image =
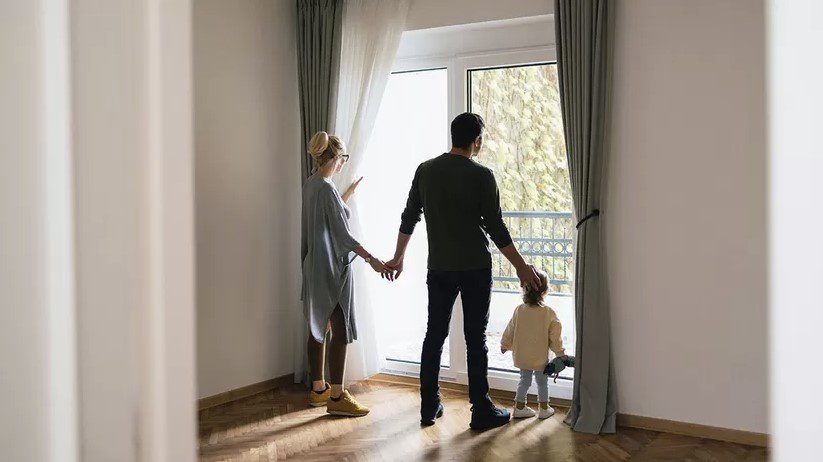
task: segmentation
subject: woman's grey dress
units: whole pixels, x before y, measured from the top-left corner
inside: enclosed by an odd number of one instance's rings
[[[361,245],[352,235],[348,223],[350,212],[333,183],[319,175],[313,175],[307,179],[303,188],[302,227],[302,297],[304,312],[313,338],[320,343],[324,340],[327,324],[334,309],[339,304],[342,310],[346,324],[346,342],[350,343],[357,338],[354,311],[354,290],[351,263],[356,256],[352,251]]]

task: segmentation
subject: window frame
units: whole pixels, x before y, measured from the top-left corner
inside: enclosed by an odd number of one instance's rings
[[[448,109],[449,121],[470,108],[470,71],[547,64],[556,64],[556,50],[554,46],[541,46],[522,49],[494,51],[478,53],[460,53],[449,56],[441,56],[402,58],[397,60],[392,73],[403,73],[446,68],[448,85]],[[463,332],[462,298],[458,297],[455,303],[449,334],[450,367],[441,367],[440,380],[468,385],[468,376],[466,361],[466,346]],[[515,391],[519,381],[519,374],[512,372],[490,369],[487,374],[490,388],[498,390]],[[407,376],[419,376],[420,367],[418,363],[385,359],[381,372],[388,374]],[[573,387],[573,379],[561,377],[549,387],[551,398],[571,400]],[[533,383],[528,393],[536,393],[536,384]],[[444,152],[449,149],[446,145]]]

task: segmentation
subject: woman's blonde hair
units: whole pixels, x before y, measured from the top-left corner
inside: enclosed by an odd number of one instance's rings
[[[346,150],[345,145],[341,139],[334,135],[330,135],[324,131],[319,131],[312,136],[308,146],[308,152],[314,161],[314,168],[317,169],[328,163],[327,162],[345,154]]]
[[[548,291],[548,279],[546,273],[538,269],[536,272],[539,278],[540,282],[539,286],[537,290],[533,290],[530,288],[525,288],[523,294],[523,300],[525,304],[534,306],[541,305],[543,302],[544,298]]]

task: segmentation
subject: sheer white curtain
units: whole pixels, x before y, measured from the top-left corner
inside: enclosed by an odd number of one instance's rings
[[[344,191],[358,175],[392,67],[406,21],[410,0],[347,0],[343,12],[340,62],[334,123],[332,131],[346,141],[350,161],[335,180],[340,191]],[[380,276],[358,258],[353,266],[356,302],[355,306],[359,340],[349,346],[345,380],[359,380],[379,372],[382,360],[376,329],[375,316],[375,306],[369,296],[369,283]],[[356,194],[349,205],[353,212],[351,222],[354,234],[359,238],[363,236],[357,208]],[[372,250],[367,242],[361,242],[365,248]],[[384,260],[389,255],[375,255]]]

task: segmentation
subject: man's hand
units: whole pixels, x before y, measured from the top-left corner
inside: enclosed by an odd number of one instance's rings
[[[512,243],[498,249],[515,268],[522,287],[534,290],[538,290],[540,286],[540,280],[533,266],[527,264],[513,243]]]
[[[521,287],[528,288],[532,290],[539,290],[540,284],[540,280],[536,270],[533,265],[528,265],[524,264],[524,265],[517,267],[517,275],[520,281]]]
[[[381,277],[390,281],[394,281],[396,279],[394,269],[388,265],[388,262],[384,263],[383,264],[383,271],[381,271]]]
[[[393,272],[392,281],[398,279],[403,270],[403,257],[396,257],[386,263],[386,266]]]

